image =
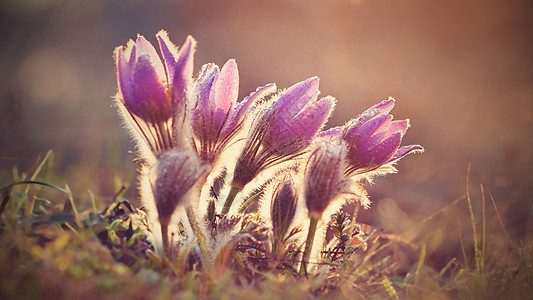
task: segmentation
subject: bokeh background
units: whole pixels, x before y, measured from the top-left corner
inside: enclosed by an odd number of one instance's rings
[[[533,157],[533,33],[532,6],[528,0],[425,0],[219,1],[168,0],[164,1],[132,0],[127,1],[7,0],[0,3],[0,148],[1,184],[10,181],[13,165],[22,171],[30,169],[38,155],[52,148],[55,152],[55,166],[70,185],[77,186],[81,199],[89,187],[98,197],[109,199],[116,192],[114,182],[117,177],[129,183],[134,194],[135,169],[130,152],[133,147],[115,112],[111,98],[116,92],[115,66],[112,54],[114,48],[141,33],[155,43],[155,33],[163,28],[179,46],[189,33],[198,40],[195,73],[208,61],[222,65],[228,58],[237,58],[241,77],[240,99],[265,83],[275,82],[281,88],[316,75],[320,77],[322,95],[334,95],[339,104],[328,126],[341,125],[370,106],[393,95],[398,101],[393,113],[396,118],[410,118],[412,124],[403,144],[422,144],[427,152],[408,157],[398,164],[399,174],[377,179],[375,185],[369,188],[374,208],[361,213],[360,220],[394,231],[437,210],[465,193],[467,169],[470,163],[471,194],[477,215],[480,211],[480,183],[484,186],[486,199],[493,196],[507,228],[516,242],[532,233]],[[467,211],[463,205],[456,208],[458,215]],[[457,236],[457,230],[450,227],[451,235]],[[469,223],[468,217],[459,222]]]

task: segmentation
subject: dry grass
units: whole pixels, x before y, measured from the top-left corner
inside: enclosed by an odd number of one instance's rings
[[[524,299],[533,296],[533,243],[528,236],[514,242],[492,196],[487,197],[481,185],[479,198],[471,198],[470,183],[466,183],[466,193],[432,214],[394,234],[362,224],[359,235],[351,235],[350,217],[334,220],[335,234],[318,272],[305,277],[287,269],[273,268],[261,268],[242,252],[234,250],[227,252],[228,257],[210,271],[201,271],[186,257],[175,257],[170,261],[164,261],[152,252],[150,244],[143,235],[144,214],[123,198],[120,189],[113,201],[103,201],[94,196],[79,200],[67,186],[61,188],[61,179],[55,176],[51,163],[53,155],[49,153],[26,174],[15,174],[12,183],[0,188],[2,198],[0,226],[0,294],[2,299],[94,298],[107,299],[139,299],[196,298],[237,299],[241,298],[274,299],[286,298],[297,299],[321,298],[378,299],[489,299],[493,298]]]

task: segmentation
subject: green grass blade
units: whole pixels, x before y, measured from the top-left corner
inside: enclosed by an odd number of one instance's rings
[[[93,192],[89,189],[88,191],[90,198],[92,206],[94,212],[98,212],[96,205],[96,200]]]
[[[441,270],[439,273],[439,278],[443,279],[442,278],[446,273],[452,266],[454,264],[458,261],[457,260],[454,256]]]
[[[74,201],[72,193],[68,185],[65,185],[65,189],[67,192],[68,198],[70,202],[75,216],[75,220],[78,225],[80,225],[78,216],[79,216],[77,208]]]
[[[458,217],[458,229],[460,241],[461,247],[462,252],[466,268],[469,269],[469,265],[468,260],[466,255],[466,251],[465,249],[463,240],[462,236],[460,220]]]
[[[46,163],[53,153],[50,149],[37,167],[33,173],[28,179],[28,180],[33,181],[37,178],[38,174],[39,174]],[[29,186],[25,189],[24,193],[27,193],[29,190]]]
[[[260,191],[253,195],[244,202],[241,206],[238,211],[238,213],[242,213],[246,208],[249,203],[263,192],[264,191]]]
[[[46,182],[34,180],[21,180],[23,181],[18,181],[8,184],[4,186],[0,187],[0,192],[4,191],[18,185],[29,184],[33,184],[45,186],[50,187],[57,190],[62,192],[68,195],[72,194],[71,193],[65,189],[61,188],[57,186]]]
[[[398,294],[392,285],[390,281],[387,276],[384,276],[382,280],[382,283],[389,296],[394,297],[394,299],[399,299],[399,295]]]
[[[9,198],[9,193],[6,193],[3,198],[2,201],[2,202],[0,206],[0,215],[2,214],[6,207],[10,197]]]
[[[421,245],[421,250],[419,258],[417,267],[415,273],[415,285],[418,285],[420,282],[420,273],[423,265],[424,265],[426,254],[426,245],[425,243]]]

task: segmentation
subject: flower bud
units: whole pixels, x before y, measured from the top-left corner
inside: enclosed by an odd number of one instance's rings
[[[160,223],[163,224],[168,224],[172,215],[175,211],[176,207],[184,202],[186,193],[193,187],[196,182],[208,172],[208,168],[199,161],[196,154],[190,150],[183,151],[177,150],[170,150],[162,153],[157,163],[153,174],[156,178],[152,182],[152,188]]]
[[[345,186],[347,182],[344,176],[344,171],[347,165],[346,157],[347,153],[347,149],[344,143],[333,141],[320,141],[315,144],[304,170],[304,192],[306,204],[310,215],[317,215],[319,218],[329,205],[331,201],[344,192]]]
[[[284,238],[294,217],[298,200],[298,194],[294,182],[290,173],[287,173],[284,177],[273,182],[273,190],[270,214],[271,216],[273,231],[276,237],[280,240]]]

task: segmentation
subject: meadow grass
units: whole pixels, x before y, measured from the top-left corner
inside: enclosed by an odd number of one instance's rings
[[[123,188],[118,187],[113,199],[102,199],[88,191],[71,191],[66,179],[54,174],[53,153],[49,152],[27,172],[12,171],[13,177],[1,186],[0,227],[0,298],[5,299],[58,299],[79,297],[85,299],[158,299],[189,298],[212,299],[308,299],[313,298],[380,299],[525,299],[533,297],[533,241],[524,239],[514,242],[506,229],[505,223],[493,198],[485,196],[484,188],[480,185],[481,197],[472,199],[468,173],[465,194],[397,234],[360,224],[358,235],[352,235],[351,216],[337,214],[331,225],[335,236],[323,252],[324,260],[315,273],[302,275],[293,270],[280,268],[259,268],[250,258],[237,251],[226,253],[229,258],[207,271],[200,269],[186,257],[171,257],[165,260],[153,252],[153,247],[145,235],[147,226],[146,215],[138,206],[136,199],[124,199]],[[461,245],[459,251],[443,251],[457,244]],[[461,215],[468,217],[468,223],[461,219]]]

